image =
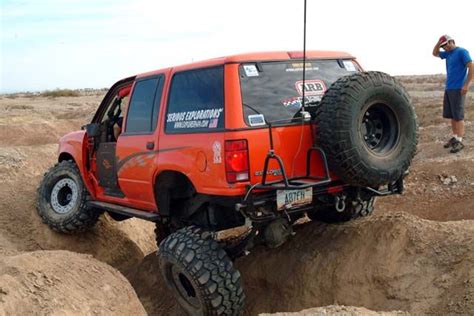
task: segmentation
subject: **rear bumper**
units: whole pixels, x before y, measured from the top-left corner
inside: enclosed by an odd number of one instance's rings
[[[292,187],[286,189],[280,185],[268,185],[263,189],[260,185],[255,185],[248,188],[247,194],[243,197],[241,202],[235,204],[235,209],[240,213],[254,222],[265,222],[280,217],[314,210],[320,204],[324,196],[333,195],[335,196],[343,194],[347,191],[352,190],[359,190],[364,192],[364,194],[377,197],[403,193],[403,177],[395,182],[378,189],[367,187],[353,187],[338,181],[331,181],[322,183],[316,181],[306,186],[312,187],[312,199],[310,203],[281,209],[277,208],[277,192],[287,190],[296,190]],[[294,180],[289,179],[290,182]]]

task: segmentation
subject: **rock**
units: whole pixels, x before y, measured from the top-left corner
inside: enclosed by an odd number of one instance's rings
[[[446,185],[450,185],[458,182],[458,180],[456,176],[452,175],[440,174],[442,175],[438,175],[438,177],[443,184]]]

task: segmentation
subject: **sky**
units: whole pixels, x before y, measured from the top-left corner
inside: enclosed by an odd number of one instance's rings
[[[241,0],[237,1],[217,0],[184,1],[140,0],[0,0],[1,19],[0,32],[1,45],[0,62],[1,75],[0,93],[49,90],[60,88],[105,88],[125,77],[148,71],[205,59],[248,52],[281,50],[286,51],[303,50],[303,0]],[[365,69],[383,71],[393,75],[408,75],[445,73],[445,63],[430,54],[440,35],[449,34],[456,40],[456,44],[469,50],[474,58],[473,0],[430,1],[422,0],[324,0],[307,0],[307,49],[346,51],[355,56]]]

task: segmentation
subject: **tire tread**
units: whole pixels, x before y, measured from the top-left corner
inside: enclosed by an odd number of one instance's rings
[[[193,279],[193,283],[198,286],[204,302],[203,310],[205,315],[240,315],[243,310],[245,296],[242,290],[240,274],[234,267],[232,262],[225,252],[213,238],[210,233],[203,230],[195,226],[190,226],[181,229],[171,234],[161,242],[158,254],[163,275],[168,286],[173,286],[166,280],[165,265],[168,263],[177,264]],[[178,251],[181,245],[183,245],[182,251]]]
[[[47,171],[44,176],[38,187],[37,192],[36,206],[39,215],[44,223],[48,225],[53,230],[57,232],[70,234],[73,233],[85,231],[95,225],[101,215],[100,211],[87,206],[87,202],[90,200],[90,196],[82,181],[82,179],[78,168],[74,162],[65,160],[56,164]],[[71,216],[65,217],[62,219],[55,219],[48,213],[54,212],[48,202],[48,185],[57,175],[63,172],[70,172],[76,175],[77,179],[81,183],[77,183],[80,197],[79,198],[79,207]]]

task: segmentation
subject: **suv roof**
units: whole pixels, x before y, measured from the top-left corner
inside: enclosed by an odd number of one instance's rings
[[[303,51],[276,51],[274,52],[259,52],[239,54],[215,58],[172,67],[169,67],[143,73],[137,75],[137,78],[150,76],[166,72],[172,69],[176,71],[180,71],[201,68],[230,63],[236,63],[256,61],[261,61],[290,60],[294,59],[301,60],[303,57]],[[336,58],[349,59],[355,59],[355,57],[346,52],[336,51],[306,51],[306,59],[332,59]]]

